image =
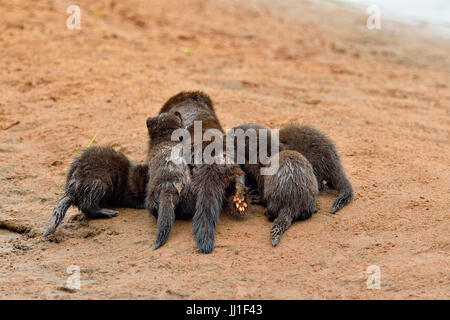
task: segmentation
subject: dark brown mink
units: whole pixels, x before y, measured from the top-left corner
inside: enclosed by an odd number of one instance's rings
[[[312,127],[305,125],[292,124],[280,128],[279,135],[280,142],[284,145],[286,149],[298,151],[312,164],[320,192],[324,189],[324,180],[327,186],[338,191],[338,195],[332,206],[332,213],[335,213],[350,202],[353,198],[353,188],[345,173],[344,169],[341,163],[339,155],[332,140],[320,131]]]
[[[145,200],[148,177],[148,166],[144,164],[132,164],[126,156],[110,147],[93,146],[88,148],[75,158],[70,167],[67,175],[64,195],[59,200],[53,211],[49,226],[43,236],[53,233],[62,221],[69,207],[73,205],[83,212],[86,218],[93,218],[112,217],[117,215],[117,211],[104,208],[109,206],[118,207],[127,207],[143,209]]]
[[[294,150],[300,153],[306,157],[313,167],[316,177],[318,181],[319,191],[323,190],[324,186],[323,182],[326,181],[327,186],[338,191],[338,196],[333,205],[332,212],[334,213],[350,202],[353,198],[353,190],[351,184],[347,178],[334,143],[325,134],[314,128],[304,125],[288,125],[280,129],[279,134],[279,150]],[[253,198],[251,203],[264,205],[264,200],[262,196],[264,186],[260,172],[261,162],[256,165],[250,164],[247,162],[241,166],[246,175],[246,181],[253,190],[260,195]],[[244,130],[251,129],[269,129],[258,124],[248,123],[235,127],[234,129],[240,128]],[[247,146],[246,152],[253,152]],[[248,156],[246,153],[246,159],[248,162]]]
[[[245,176],[239,166],[232,164],[220,163],[206,164],[191,164],[192,170],[192,177],[191,186],[192,190],[195,195],[195,205],[193,219],[193,231],[199,251],[203,253],[209,253],[214,249],[215,231],[219,218],[219,216],[230,194],[234,194],[233,202],[236,209],[241,213],[246,209],[245,196]],[[180,112],[183,123],[183,128],[187,129],[193,137],[194,121],[201,121],[203,133],[209,129],[215,129],[224,133],[214,109],[212,101],[209,96],[199,91],[194,91],[190,92],[181,92],[169,99],[161,108],[160,113],[169,112]],[[207,143],[202,142],[201,151],[205,149]],[[195,143],[192,137],[192,147]]]
[[[267,127],[254,123],[245,123],[231,129],[237,134],[237,132],[240,128],[246,135],[244,140],[240,140],[235,136],[233,140],[234,144],[235,161],[239,160],[238,155],[241,154],[241,157],[246,161],[243,163],[238,163],[246,175],[245,182],[250,194],[256,194],[252,201],[253,204],[264,204],[263,196],[264,180],[260,171],[263,164],[259,156],[263,152],[265,156],[270,157],[272,156],[272,142],[276,142],[278,145],[274,146],[274,152],[277,153],[285,148],[284,144],[280,143],[278,137],[273,137],[273,131]],[[260,142],[262,138],[261,133],[261,129],[266,131],[267,150],[261,150]],[[251,155],[256,155],[256,163],[250,163]],[[255,136],[250,136],[251,131],[256,132]]]
[[[277,172],[272,175],[264,175],[264,199],[267,205],[265,214],[269,220],[273,222],[270,233],[273,247],[278,244],[283,233],[289,228],[293,221],[298,220],[304,220],[310,218],[316,211],[316,197],[318,193],[317,179],[315,178],[312,166],[304,156],[295,151],[283,151],[271,157],[270,162],[279,161],[279,166]]]
[[[155,117],[151,117],[147,119],[147,125],[149,137],[149,146],[148,159],[150,176],[147,189],[146,206],[149,212],[157,218],[157,234],[154,249],[157,249],[167,241],[174,222],[176,218],[183,219],[192,218],[194,205],[194,197],[190,191],[191,175],[190,169],[186,161],[181,154],[181,146],[180,141],[172,141],[172,133],[176,130],[182,128],[181,114],[177,113],[162,113]]]

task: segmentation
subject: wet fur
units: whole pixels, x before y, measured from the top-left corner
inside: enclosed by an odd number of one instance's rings
[[[250,154],[255,153],[259,156],[259,147],[260,135],[259,130],[268,130],[267,139],[267,156],[270,157],[272,148],[271,144],[272,140],[272,134],[270,129],[261,125],[254,123],[245,123],[231,129],[234,130],[241,129],[245,132],[250,129],[257,131],[257,146],[250,146],[250,140],[247,136],[245,139],[245,163],[239,165],[246,175],[245,180],[248,189],[257,194],[252,201],[253,204],[259,204],[264,205],[263,195],[264,193],[264,177],[260,173],[261,168],[263,165],[260,161],[259,157],[256,159],[258,160],[256,164],[249,164]],[[234,148],[237,160],[238,141],[236,137],[234,140]],[[284,144],[279,143],[278,150],[284,150],[285,148]]]
[[[227,193],[231,183],[239,185],[244,183],[244,174],[237,165],[215,164],[202,164],[198,165],[192,165],[192,178],[191,187],[195,196],[195,206],[193,220],[193,231],[199,251],[203,253],[209,253],[214,249],[215,231],[221,211],[227,199]],[[191,137],[193,137],[193,129],[194,121],[202,121],[203,132],[209,129],[215,129],[224,132],[217,117],[211,100],[206,94],[197,91],[195,92],[182,92],[170,98],[163,106],[160,113],[167,112],[180,112],[183,123],[183,127],[191,132]],[[203,143],[202,150],[203,150],[208,143]]]
[[[144,204],[146,192],[146,187],[148,179],[148,166],[145,164],[132,164],[125,155],[109,147],[101,147],[95,146],[87,149],[74,159],[70,167],[67,175],[64,194],[59,200],[53,211],[49,226],[43,236],[46,236],[55,231],[64,218],[67,211],[72,205],[77,207],[88,218],[111,217],[116,215],[117,211],[104,208],[112,206],[137,208],[140,209],[144,208]]]
[[[319,191],[323,191],[325,180],[328,187],[338,191],[338,196],[334,202],[332,208],[333,214],[339,210],[353,199],[353,188],[346,175],[341,163],[340,158],[333,141],[320,131],[310,126],[293,124],[282,127],[279,132],[279,137],[280,143],[279,147],[280,151],[285,150],[294,150],[306,157],[313,167],[317,180]],[[257,195],[251,203],[264,205],[264,200],[262,196],[264,187],[263,178],[260,174],[260,168],[261,164],[253,165],[247,163],[241,166],[246,175],[246,180],[250,187],[257,191]],[[253,123],[248,123],[235,127],[234,129],[240,128],[244,130],[251,129],[269,129],[261,125]],[[250,151],[246,144],[247,149],[246,152]]]
[[[332,140],[320,131],[310,126],[294,124],[282,127],[279,132],[280,142],[284,145],[286,149],[293,150],[299,152],[306,157],[312,166],[318,183],[319,191],[323,190],[325,180],[327,186],[338,191],[338,195],[332,206],[332,213],[335,213],[350,202],[353,198],[353,188],[346,175],[341,163],[339,155]]]
[[[313,168],[306,158],[296,151],[282,151],[278,154],[279,158],[279,169],[275,175],[264,175],[264,200],[267,206],[265,214],[268,219],[273,222],[271,230],[272,245],[276,247],[282,235],[290,226],[293,221],[298,220],[304,220],[310,218],[316,211],[316,197],[318,193],[317,181],[314,175]],[[270,161],[275,161],[276,154]]]
[[[190,189],[191,179],[190,169],[182,157],[179,158],[180,163],[174,162],[171,157],[172,151],[179,143],[179,141],[171,141],[171,136],[173,131],[182,127],[182,121],[179,114],[173,114],[163,113],[155,117],[147,119],[147,124],[149,136],[149,152],[148,156],[150,177],[147,189],[146,206],[149,212],[157,218],[157,223],[158,229],[154,248],[157,249],[165,243],[169,236],[174,222],[176,218],[187,218],[192,217],[193,209],[193,197]]]

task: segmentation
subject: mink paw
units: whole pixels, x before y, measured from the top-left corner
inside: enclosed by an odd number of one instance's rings
[[[243,191],[236,191],[236,193],[233,199],[233,204],[235,209],[239,214],[243,215],[245,212],[248,206],[245,199],[245,192]]]

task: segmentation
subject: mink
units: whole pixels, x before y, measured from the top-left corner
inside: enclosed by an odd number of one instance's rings
[[[148,164],[133,164],[123,153],[116,151],[110,147],[93,146],[88,148],[75,158],[69,169],[66,180],[64,193],[53,210],[49,226],[43,236],[44,237],[55,231],[65,217],[67,211],[72,205],[76,207],[88,218],[104,218],[116,216],[119,212],[105,207],[128,207],[140,209],[144,208],[148,175]]]
[[[332,206],[332,213],[335,213],[347,204],[353,199],[353,188],[346,175],[336,148],[332,140],[319,130],[307,125],[292,124],[282,127],[279,131],[279,150],[294,150],[300,153],[311,163],[317,180],[319,191],[324,190],[324,181],[329,188],[338,190],[338,195]],[[246,141],[246,162],[240,166],[244,171],[246,175],[246,180],[257,192],[258,196],[252,199],[252,203],[264,205],[263,192],[264,185],[260,170],[262,164],[259,161],[257,165],[248,163],[248,152],[255,152],[254,150],[250,150],[251,146]],[[235,127],[234,129],[242,128],[243,130],[252,129],[258,130],[263,129],[269,129],[258,124],[248,123]],[[268,144],[268,151],[270,151],[270,144]],[[270,138],[267,142],[271,142]]]
[[[193,231],[197,246],[201,253],[210,253],[214,249],[215,231],[219,218],[221,212],[228,199],[228,195],[234,194],[233,200],[235,207],[238,212],[243,213],[247,205],[245,202],[245,175],[238,165],[219,161],[211,164],[201,163],[199,164],[191,163],[192,173],[191,187],[195,196],[195,205],[193,219]],[[171,112],[179,112],[182,118],[183,126],[190,134],[192,138],[192,146],[195,150],[194,134],[194,121],[201,121],[202,125],[202,134],[207,130],[214,129],[224,135],[224,131],[217,117],[212,101],[209,96],[202,92],[198,91],[192,91],[190,92],[181,92],[169,99],[161,108],[160,113]],[[208,144],[202,141],[201,149],[203,152]],[[221,159],[225,155],[213,155]]]
[[[194,198],[190,189],[191,177],[191,173],[186,161],[180,153],[181,149],[176,149],[179,145],[180,141],[172,141],[172,133],[177,129],[182,128],[182,120],[180,114],[177,112],[172,114],[166,113],[162,113],[155,117],[151,117],[147,119],[147,124],[149,140],[148,164],[150,175],[147,190],[146,204],[147,210],[157,218],[157,234],[154,249],[161,247],[167,240],[169,236],[174,222],[176,218],[191,218],[193,211],[193,204]]]
[[[264,175],[264,200],[267,206],[265,213],[269,220],[273,222],[270,232],[273,247],[278,244],[283,233],[289,228],[293,221],[298,220],[304,220],[310,218],[316,211],[316,197],[318,193],[317,179],[315,178],[312,166],[304,156],[295,151],[283,151],[271,157],[270,164],[274,161],[279,161],[278,170],[274,175]]]
[[[335,213],[350,202],[353,198],[353,189],[351,184],[346,175],[336,148],[332,140],[322,132],[310,126],[304,125],[292,124],[280,128],[279,135],[280,142],[285,146],[285,149],[294,150],[301,153],[312,165],[318,183],[319,191],[324,190],[324,181],[329,188],[338,190],[338,195],[332,206],[332,213]]]
[[[239,165],[246,175],[245,182],[250,194],[255,194],[251,202],[254,204],[264,204],[263,194],[264,182],[263,176],[261,174],[261,168],[265,165],[261,161],[262,152],[267,159],[277,152],[286,148],[279,140],[277,136],[273,136],[273,131],[266,127],[255,123],[245,123],[231,129],[235,135],[233,140],[234,144],[235,160],[240,162]],[[262,131],[266,131],[265,136],[267,149],[263,151],[260,144],[262,137]],[[237,137],[239,128],[241,129],[245,135],[245,139],[240,141]],[[256,163],[251,162],[252,155],[255,156]],[[253,136],[252,130],[256,134]],[[272,143],[276,143],[276,145],[272,145]],[[240,155],[242,159],[238,159]]]

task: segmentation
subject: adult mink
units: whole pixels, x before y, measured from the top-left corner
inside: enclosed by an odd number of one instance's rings
[[[196,198],[193,220],[193,231],[199,251],[203,253],[209,253],[214,249],[215,231],[219,218],[220,214],[229,194],[234,193],[233,201],[237,210],[241,213],[246,209],[245,197],[245,175],[238,165],[230,164],[226,164],[222,155],[214,155],[223,159],[223,163],[204,164],[191,164],[192,170],[192,178],[191,185],[192,191]],[[202,137],[207,130],[214,129],[224,135],[224,133],[216,114],[210,97],[202,92],[198,91],[181,92],[169,99],[161,108],[160,113],[173,113],[178,112],[181,116],[183,124],[183,128],[187,130],[192,138],[191,144],[194,150],[196,149],[194,138],[194,121],[200,121],[202,125]],[[203,152],[208,144],[201,140],[201,151]]]

